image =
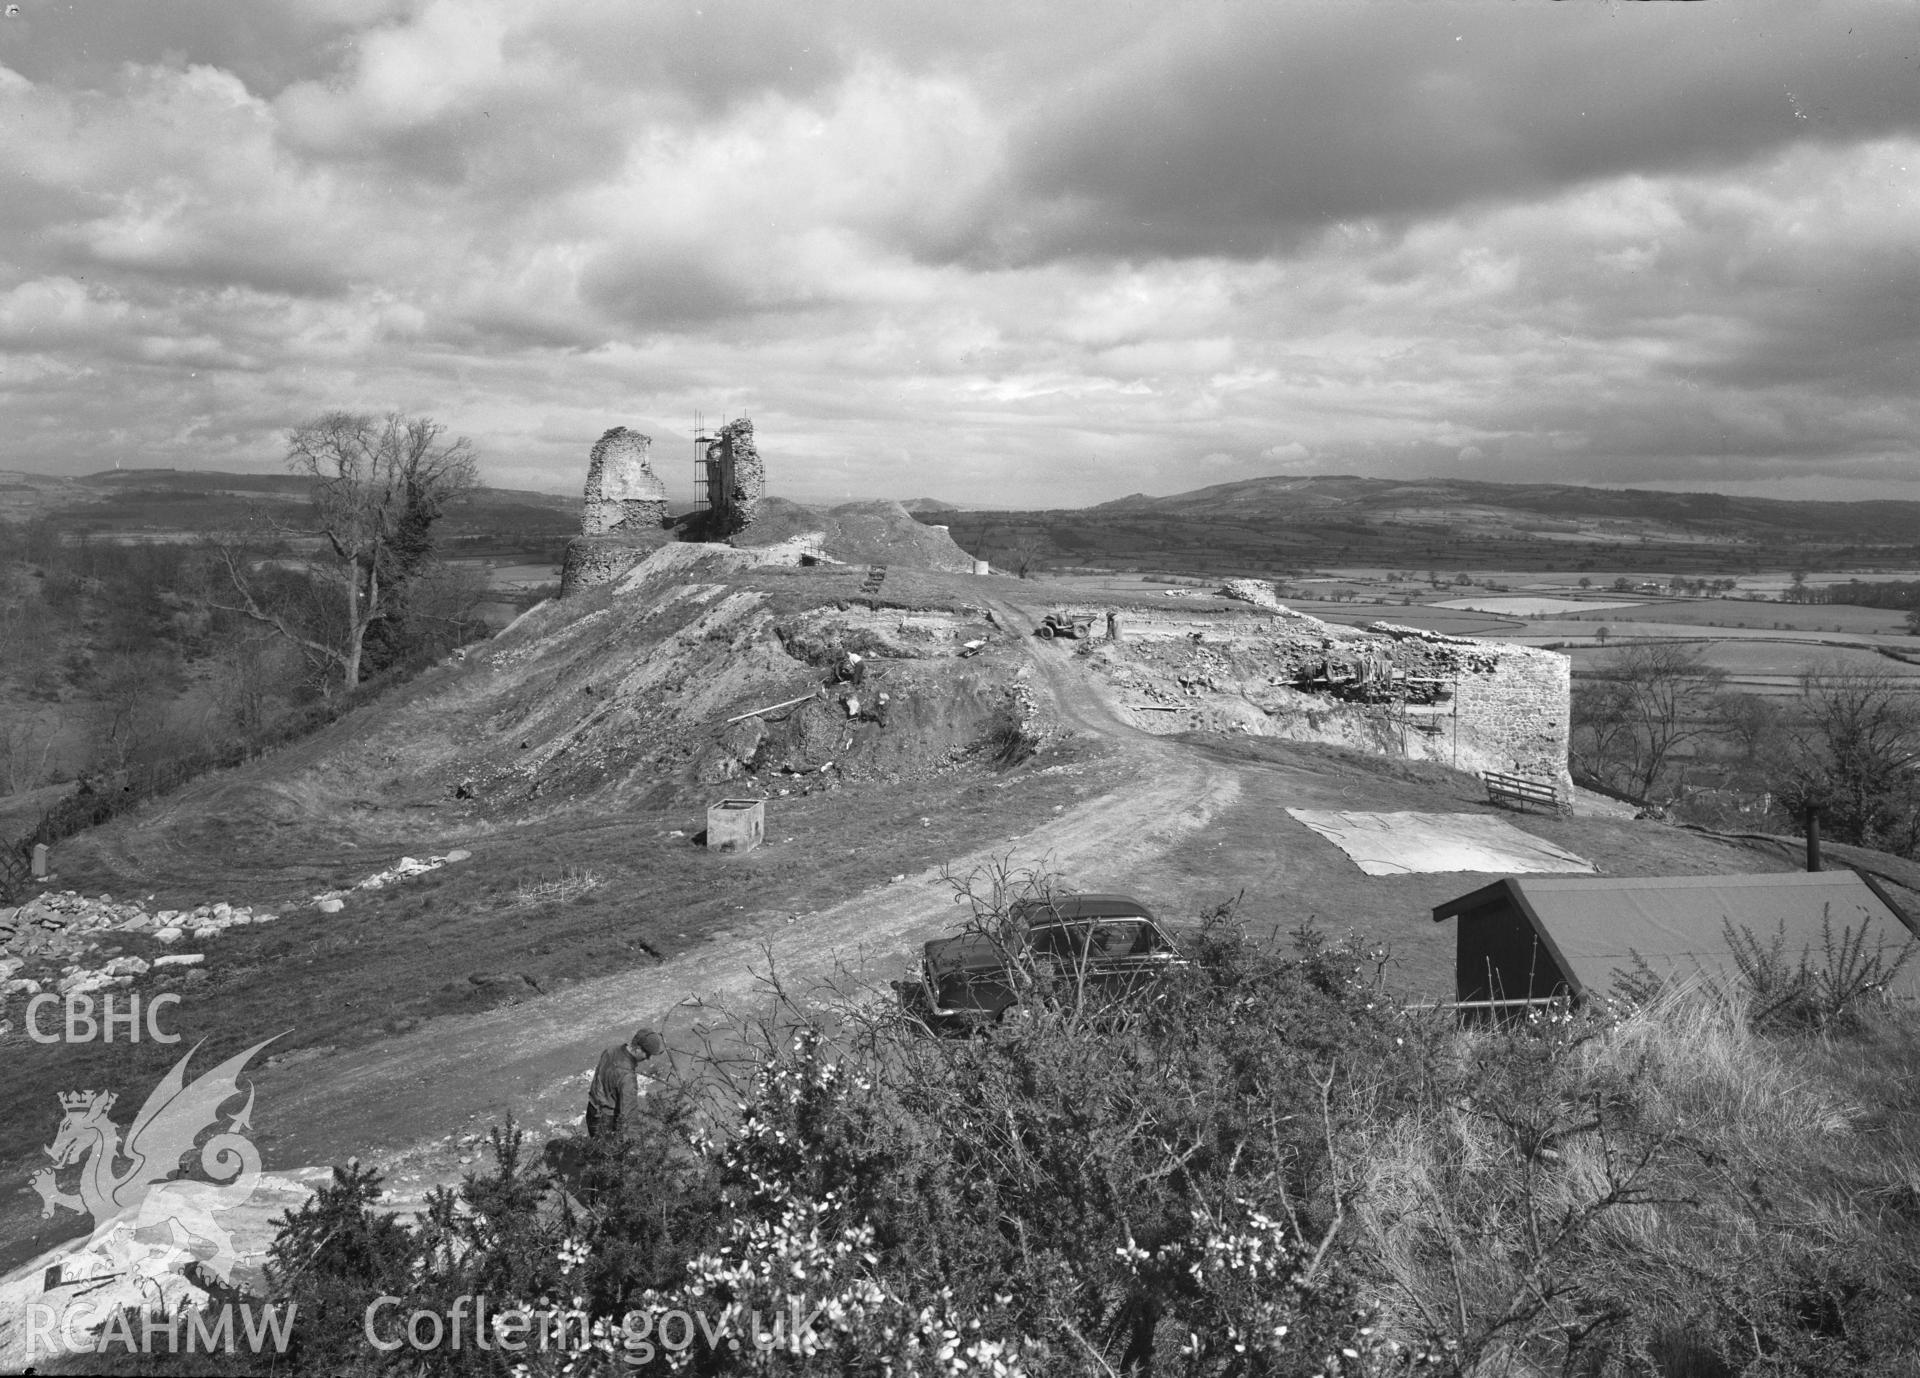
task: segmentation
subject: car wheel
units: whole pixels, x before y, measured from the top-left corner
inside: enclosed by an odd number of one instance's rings
[[[1054,630],[1051,626],[1043,624],[1038,629],[1037,635],[1044,639],[1052,639],[1055,634]]]

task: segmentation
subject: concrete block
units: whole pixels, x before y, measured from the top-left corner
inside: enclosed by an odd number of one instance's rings
[[[764,839],[765,825],[764,799],[723,799],[710,806],[707,813],[706,847],[710,850],[729,852],[745,852],[761,844]]]
[[[50,872],[50,849],[45,843],[34,845],[31,858],[31,874],[35,879],[45,878]]]

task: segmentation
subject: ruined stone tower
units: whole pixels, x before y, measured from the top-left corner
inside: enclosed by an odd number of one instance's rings
[[[635,530],[658,528],[664,524],[667,503],[665,486],[649,467],[651,437],[616,426],[603,434],[591,451],[586,482],[582,529],[586,536],[606,535],[627,527]]]
[[[612,580],[667,540],[667,489],[649,465],[650,436],[616,426],[599,437],[590,454],[582,518],[582,535],[569,544],[562,570],[562,595]]]
[[[706,503],[709,511],[707,539],[723,540],[747,528],[753,522],[756,505],[765,494],[765,471],[753,439],[753,427],[750,419],[742,418],[722,426],[712,438],[704,437],[706,448],[703,464]]]

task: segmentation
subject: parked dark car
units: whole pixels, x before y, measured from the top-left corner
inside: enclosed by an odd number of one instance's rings
[[[916,978],[894,983],[905,1008],[940,1033],[966,1033],[1016,1017],[1040,999],[1096,1012],[1113,1008],[1184,961],[1176,944],[1143,902],[1121,894],[1077,894],[1014,903],[1005,935],[977,931],[927,942]]]

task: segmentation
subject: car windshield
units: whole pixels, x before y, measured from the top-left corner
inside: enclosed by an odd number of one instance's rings
[[[1162,945],[1154,925],[1141,917],[1124,917],[1051,925],[1035,933],[1035,945],[1039,951],[1052,955],[1069,956],[1082,947],[1091,957],[1108,958],[1145,955],[1161,949]]]

